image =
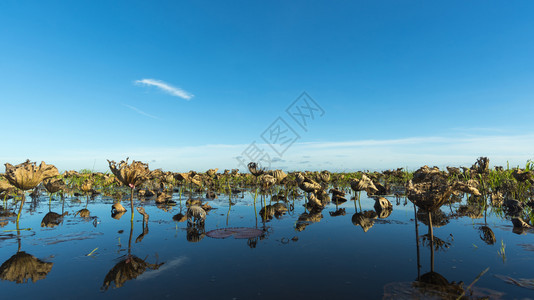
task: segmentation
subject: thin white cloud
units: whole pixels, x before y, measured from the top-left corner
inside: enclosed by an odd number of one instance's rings
[[[135,83],[140,85],[149,86],[154,86],[173,96],[179,97],[184,99],[189,100],[194,96],[188,92],[180,88],[175,87],[167,83],[160,80],[152,79],[142,79],[140,80],[136,80]]]
[[[294,170],[311,169],[315,170],[326,169],[333,171],[346,170],[377,170],[404,167],[415,169],[426,164],[432,166],[471,166],[479,156],[489,156],[491,165],[497,165],[524,166],[527,160],[534,158],[534,133],[523,135],[503,135],[485,136],[481,135],[472,137],[458,136],[411,137],[398,139],[368,140],[361,140],[338,142],[295,143],[280,157],[271,150],[268,144],[255,144],[273,158],[272,168],[283,168],[287,171]],[[65,148],[48,152],[41,149],[24,153],[24,157],[19,152],[7,153],[3,156],[6,162],[21,162],[28,158],[38,162],[42,160],[53,164],[61,170],[88,168],[95,166],[95,170],[109,171],[106,159],[120,160],[127,157],[149,163],[151,169],[161,168],[172,171],[186,171],[193,170],[202,171],[215,167],[221,170],[238,168],[245,172],[247,167],[239,164],[235,156],[243,156],[247,164],[249,160],[244,153],[249,144],[207,144],[198,146],[170,147],[147,146],[143,147],[104,147],[88,149]],[[303,161],[310,161],[306,166],[298,163]],[[281,158],[283,162],[275,160]]]
[[[131,109],[132,110],[142,115],[155,119],[159,119],[159,118],[153,115],[147,113],[133,106],[125,104],[121,104],[124,106]]]

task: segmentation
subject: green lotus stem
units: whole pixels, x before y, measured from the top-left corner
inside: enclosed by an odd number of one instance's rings
[[[17,225],[17,229],[18,227],[18,225],[20,218],[23,206],[25,202],[25,193],[24,195],[23,193],[22,198],[19,210],[16,221]]]
[[[130,199],[131,205],[131,219],[132,225],[133,227],[134,215],[134,208],[133,199],[134,191],[135,187],[131,187],[131,195]]]

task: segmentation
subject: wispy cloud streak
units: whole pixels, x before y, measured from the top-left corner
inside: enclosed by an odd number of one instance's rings
[[[124,106],[131,109],[132,110],[142,115],[155,119],[159,119],[158,117],[147,113],[133,106],[125,104],[121,104]]]
[[[182,89],[173,86],[167,83],[160,80],[152,79],[142,79],[140,80],[136,80],[135,83],[140,85],[149,86],[154,86],[173,96],[179,97],[184,99],[189,100],[194,96],[188,92]]]

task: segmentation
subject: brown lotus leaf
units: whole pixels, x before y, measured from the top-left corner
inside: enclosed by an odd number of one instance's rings
[[[325,170],[320,173],[319,174],[318,179],[319,177],[320,181],[327,183],[330,181],[331,177],[331,175],[329,171],[328,171]]]
[[[86,179],[81,185],[79,189],[85,193],[87,193],[91,191],[93,186],[93,181],[90,179]]]
[[[284,171],[280,170],[273,170],[266,173],[269,175],[270,175],[275,178],[277,183],[279,183],[287,177],[287,175]]]
[[[414,172],[412,180],[414,184],[425,182],[429,182],[439,180],[445,180],[446,178],[445,174],[439,170],[440,169],[436,167],[430,168],[426,165],[425,165]]]
[[[268,188],[276,184],[277,180],[276,178],[270,175],[266,174],[263,174],[258,177],[259,182],[261,183],[264,188]]]
[[[62,190],[66,187],[65,182],[60,178],[50,178],[43,180],[43,184],[46,189],[49,193],[55,193]]]
[[[5,191],[13,190],[15,187],[12,185],[6,180],[2,180],[2,177],[0,177],[0,193],[7,192]]]
[[[481,196],[481,194],[477,188],[477,184],[475,180],[470,180],[466,183],[458,181],[455,182],[452,187],[453,190],[458,191],[465,193],[471,194],[475,196]]]
[[[130,165],[126,159],[126,161],[122,161],[117,165],[115,161],[108,161],[110,169],[112,172],[121,183],[126,186],[131,186],[135,187],[140,185],[149,178],[150,172],[148,164],[133,160]]]
[[[443,205],[447,201],[449,197],[452,193],[452,188],[447,183],[439,182],[423,182],[415,184],[410,180],[407,186],[406,191],[408,199],[414,203],[418,207],[426,211],[432,211],[437,209]]]
[[[8,163],[5,164],[6,171],[5,174],[5,178],[14,186],[22,190],[29,190],[34,188],[45,179],[60,175],[56,167],[52,165],[48,165],[42,161],[38,168],[35,162],[31,162],[28,160],[25,162],[14,166]]]
[[[529,181],[530,183],[534,183],[534,175],[532,171],[523,171],[519,169],[515,169],[512,171],[512,175],[517,181],[522,182]]]
[[[214,177],[216,174],[218,170],[218,168],[214,168],[216,169],[208,169],[210,170],[206,171],[206,174],[210,177]]]
[[[356,179],[353,179],[350,184],[352,189],[355,191],[360,191],[364,190],[373,193],[378,191],[378,190],[374,184],[371,179],[364,174],[362,174],[362,178],[360,180]]]
[[[123,207],[121,203],[117,202],[112,205],[112,212],[126,212],[127,210]]]
[[[126,281],[131,280],[136,278],[142,274],[148,269],[156,270],[164,264],[150,264],[139,258],[130,254],[126,259],[123,260],[118,263],[106,274],[102,288],[103,290],[107,290],[114,281],[115,285],[115,288],[119,288],[123,286]]]
[[[254,162],[250,162],[248,165],[248,168],[251,174],[257,177],[257,176],[261,175],[265,173],[265,169],[261,168]]]
[[[45,262],[31,255],[22,251],[18,252],[6,261],[0,266],[0,279],[11,281],[18,283],[26,283],[29,279],[33,282],[46,278],[47,274],[51,271],[53,264],[52,262]]]

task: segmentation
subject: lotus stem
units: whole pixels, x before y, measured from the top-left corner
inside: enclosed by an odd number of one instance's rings
[[[421,268],[420,259],[419,241],[418,226],[417,217],[417,213],[415,203],[413,204],[414,210],[415,229],[416,236],[416,240],[417,258],[417,273],[418,275],[417,280],[421,279],[420,278],[420,266]]]
[[[131,187],[131,195],[130,199],[131,205],[131,219],[132,225],[133,227],[134,215],[134,206],[133,201],[134,191],[135,187]]]
[[[432,222],[431,213],[432,212],[428,211],[429,225],[429,230],[431,245],[430,243],[431,251],[431,272],[434,272],[434,242],[433,229]]]
[[[18,229],[18,226],[22,210],[23,206],[25,202],[25,193],[24,195],[23,193],[22,198],[19,210],[16,221],[17,227]]]

